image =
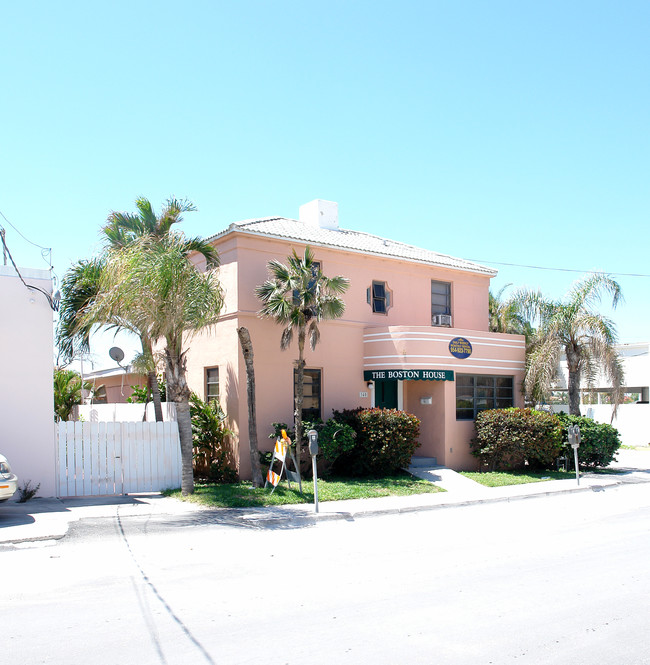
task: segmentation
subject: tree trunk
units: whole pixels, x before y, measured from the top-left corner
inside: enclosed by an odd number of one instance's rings
[[[298,473],[300,472],[301,456],[302,426],[302,409],[304,397],[304,369],[305,365],[304,354],[304,349],[306,333],[305,328],[299,329],[298,341],[299,357],[297,365],[297,381],[295,401],[294,420],[297,468]]]
[[[183,496],[194,493],[193,473],[193,444],[191,420],[189,404],[190,391],[186,379],[186,358],[184,354],[177,355],[171,352],[169,347],[176,348],[180,345],[175,345],[168,340],[168,345],[165,351],[167,387],[167,398],[176,404],[177,420],[179,432],[182,466],[182,481],[181,488]]]
[[[181,487],[182,495],[186,496],[194,492],[193,466],[193,446],[192,429],[189,402],[185,400],[176,402],[177,424],[178,422],[182,464],[182,472]]]
[[[581,377],[580,358],[578,353],[573,348],[566,348],[567,363],[568,371],[568,382],[569,412],[570,415],[580,416],[580,389]]]
[[[249,332],[246,327],[239,327],[237,331],[246,367],[247,383],[248,423],[250,457],[251,463],[252,479],[254,487],[261,487],[264,481],[262,475],[259,457],[257,436],[256,413],[255,379],[254,370],[254,357],[252,344]]]
[[[155,370],[153,370],[148,372],[149,387],[151,391],[154,406],[155,420],[157,422],[162,422],[163,420],[160,391]]]

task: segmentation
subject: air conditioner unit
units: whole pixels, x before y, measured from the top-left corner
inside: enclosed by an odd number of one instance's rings
[[[437,314],[432,316],[432,326],[445,326],[452,327],[452,319],[451,315],[441,314]]]

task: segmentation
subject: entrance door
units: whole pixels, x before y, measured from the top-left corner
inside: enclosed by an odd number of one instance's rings
[[[397,409],[398,405],[398,382],[395,378],[394,380],[377,380],[375,383],[375,407],[380,408]]]

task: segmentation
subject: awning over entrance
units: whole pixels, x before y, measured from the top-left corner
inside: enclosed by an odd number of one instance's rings
[[[364,381],[402,380],[425,380],[454,381],[454,370],[420,369],[387,369],[385,370],[376,370],[364,371]]]

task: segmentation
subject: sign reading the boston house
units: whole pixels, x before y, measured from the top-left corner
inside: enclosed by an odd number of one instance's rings
[[[415,369],[411,370],[397,369],[390,370],[364,371],[364,381],[389,380],[431,380],[454,381],[454,372],[450,370],[433,370]]]
[[[449,346],[449,350],[451,354],[455,357],[460,359],[464,359],[468,357],[472,354],[472,347],[470,342],[466,339],[462,337],[455,337],[450,341]]]

